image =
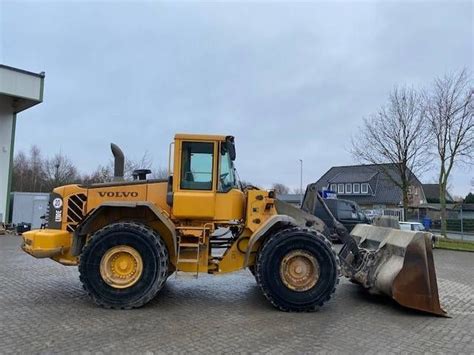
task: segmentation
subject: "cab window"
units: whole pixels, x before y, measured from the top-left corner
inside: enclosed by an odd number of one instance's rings
[[[219,171],[218,192],[226,192],[235,187],[236,187],[235,171],[234,170],[233,163],[230,156],[229,152],[223,147],[221,147],[220,156],[219,167]]]
[[[181,173],[181,189],[196,190],[212,190],[213,152],[214,143],[196,142],[182,142]]]
[[[345,201],[337,201],[339,202],[338,207],[338,215],[340,219],[349,220],[353,219],[357,219],[358,215],[356,213],[357,211],[355,205],[353,205]]]

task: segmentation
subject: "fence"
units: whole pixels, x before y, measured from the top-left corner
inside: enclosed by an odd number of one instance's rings
[[[405,221],[404,210],[403,208],[398,208],[400,209],[384,209],[382,210],[382,214],[385,216],[392,216],[398,218],[399,221]]]
[[[460,232],[474,232],[474,219],[463,219],[462,222],[462,229],[461,226],[461,220],[459,219],[447,219],[447,230],[449,231]],[[438,218],[438,220],[433,220],[433,229],[440,229],[441,227],[441,222]]]

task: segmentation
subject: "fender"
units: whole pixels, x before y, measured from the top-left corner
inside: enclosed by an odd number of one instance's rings
[[[296,226],[298,225],[295,219],[289,216],[285,215],[273,215],[265,221],[259,229],[255,233],[251,235],[248,246],[247,248],[243,266],[244,268],[248,266],[248,262],[252,251],[257,242],[262,239],[265,235],[275,227],[290,226]]]
[[[78,226],[74,232],[71,253],[74,256],[78,256],[81,252],[86,240],[86,236],[91,230],[92,223],[106,210],[112,208],[129,208],[145,207],[151,211],[170,233],[172,240],[175,256],[177,252],[177,240],[174,223],[155,205],[153,203],[146,201],[134,201],[130,202],[110,201],[101,204],[97,207],[89,214],[86,217]]]

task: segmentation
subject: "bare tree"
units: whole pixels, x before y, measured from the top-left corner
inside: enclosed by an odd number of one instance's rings
[[[113,177],[113,170],[111,166],[109,165],[105,166],[99,165],[90,175],[88,174],[83,175],[81,180],[84,184],[103,183],[112,181]]]
[[[378,164],[378,168],[397,186],[401,189],[403,207],[406,213],[409,204],[409,195],[410,187],[417,175],[425,172],[428,168],[426,157],[429,149],[429,139],[425,129],[425,115],[422,103],[422,97],[414,88],[402,87],[393,89],[385,106],[381,107],[377,113],[365,119],[357,135],[353,137],[351,153],[355,159],[363,163]]]
[[[16,154],[14,160],[13,164],[12,187],[13,191],[34,192],[40,192],[45,191],[45,163],[43,159],[39,148],[33,145],[30,149],[29,155],[27,155],[21,151]]]
[[[131,180],[132,178],[133,171],[137,169],[151,169],[152,165],[152,160],[150,156],[149,155],[148,151],[145,151],[145,152],[140,159],[132,159],[126,158],[125,161],[124,174],[124,178],[127,180]]]
[[[295,194],[300,194],[300,195],[305,193],[305,188],[302,189],[299,187],[295,188],[293,190],[294,195]]]
[[[168,177],[168,169],[166,169],[162,167],[158,167],[157,169],[152,169],[151,178],[156,179],[167,179]]]
[[[60,186],[79,182],[80,178],[77,169],[68,157],[61,153],[57,153],[53,158],[46,160],[45,165],[45,170],[46,176],[45,183],[48,191],[50,191],[56,187]]]
[[[272,188],[278,196],[279,195],[284,194],[288,194],[290,190],[286,185],[279,183],[274,183],[272,186]]]
[[[26,188],[28,176],[29,163],[28,158],[21,150],[15,156],[13,164],[12,183],[12,191],[27,191]]]
[[[424,94],[425,103],[431,137],[436,145],[436,154],[439,160],[439,174],[438,181],[440,188],[441,233],[446,236],[446,192],[449,178],[453,167],[458,163],[464,163],[471,164],[474,157],[474,120],[473,115],[474,93],[472,79],[465,69],[460,72],[440,78],[435,80],[432,88]]]
[[[30,161],[29,165],[30,173],[30,183],[31,183],[30,187],[31,191],[43,191],[43,185],[45,169],[44,162],[41,155],[40,149],[36,145],[32,145],[30,149]]]

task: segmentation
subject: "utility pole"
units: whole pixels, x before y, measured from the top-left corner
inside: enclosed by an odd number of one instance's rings
[[[303,200],[303,166],[303,160],[301,159],[299,159],[300,165],[300,206],[302,206]]]

